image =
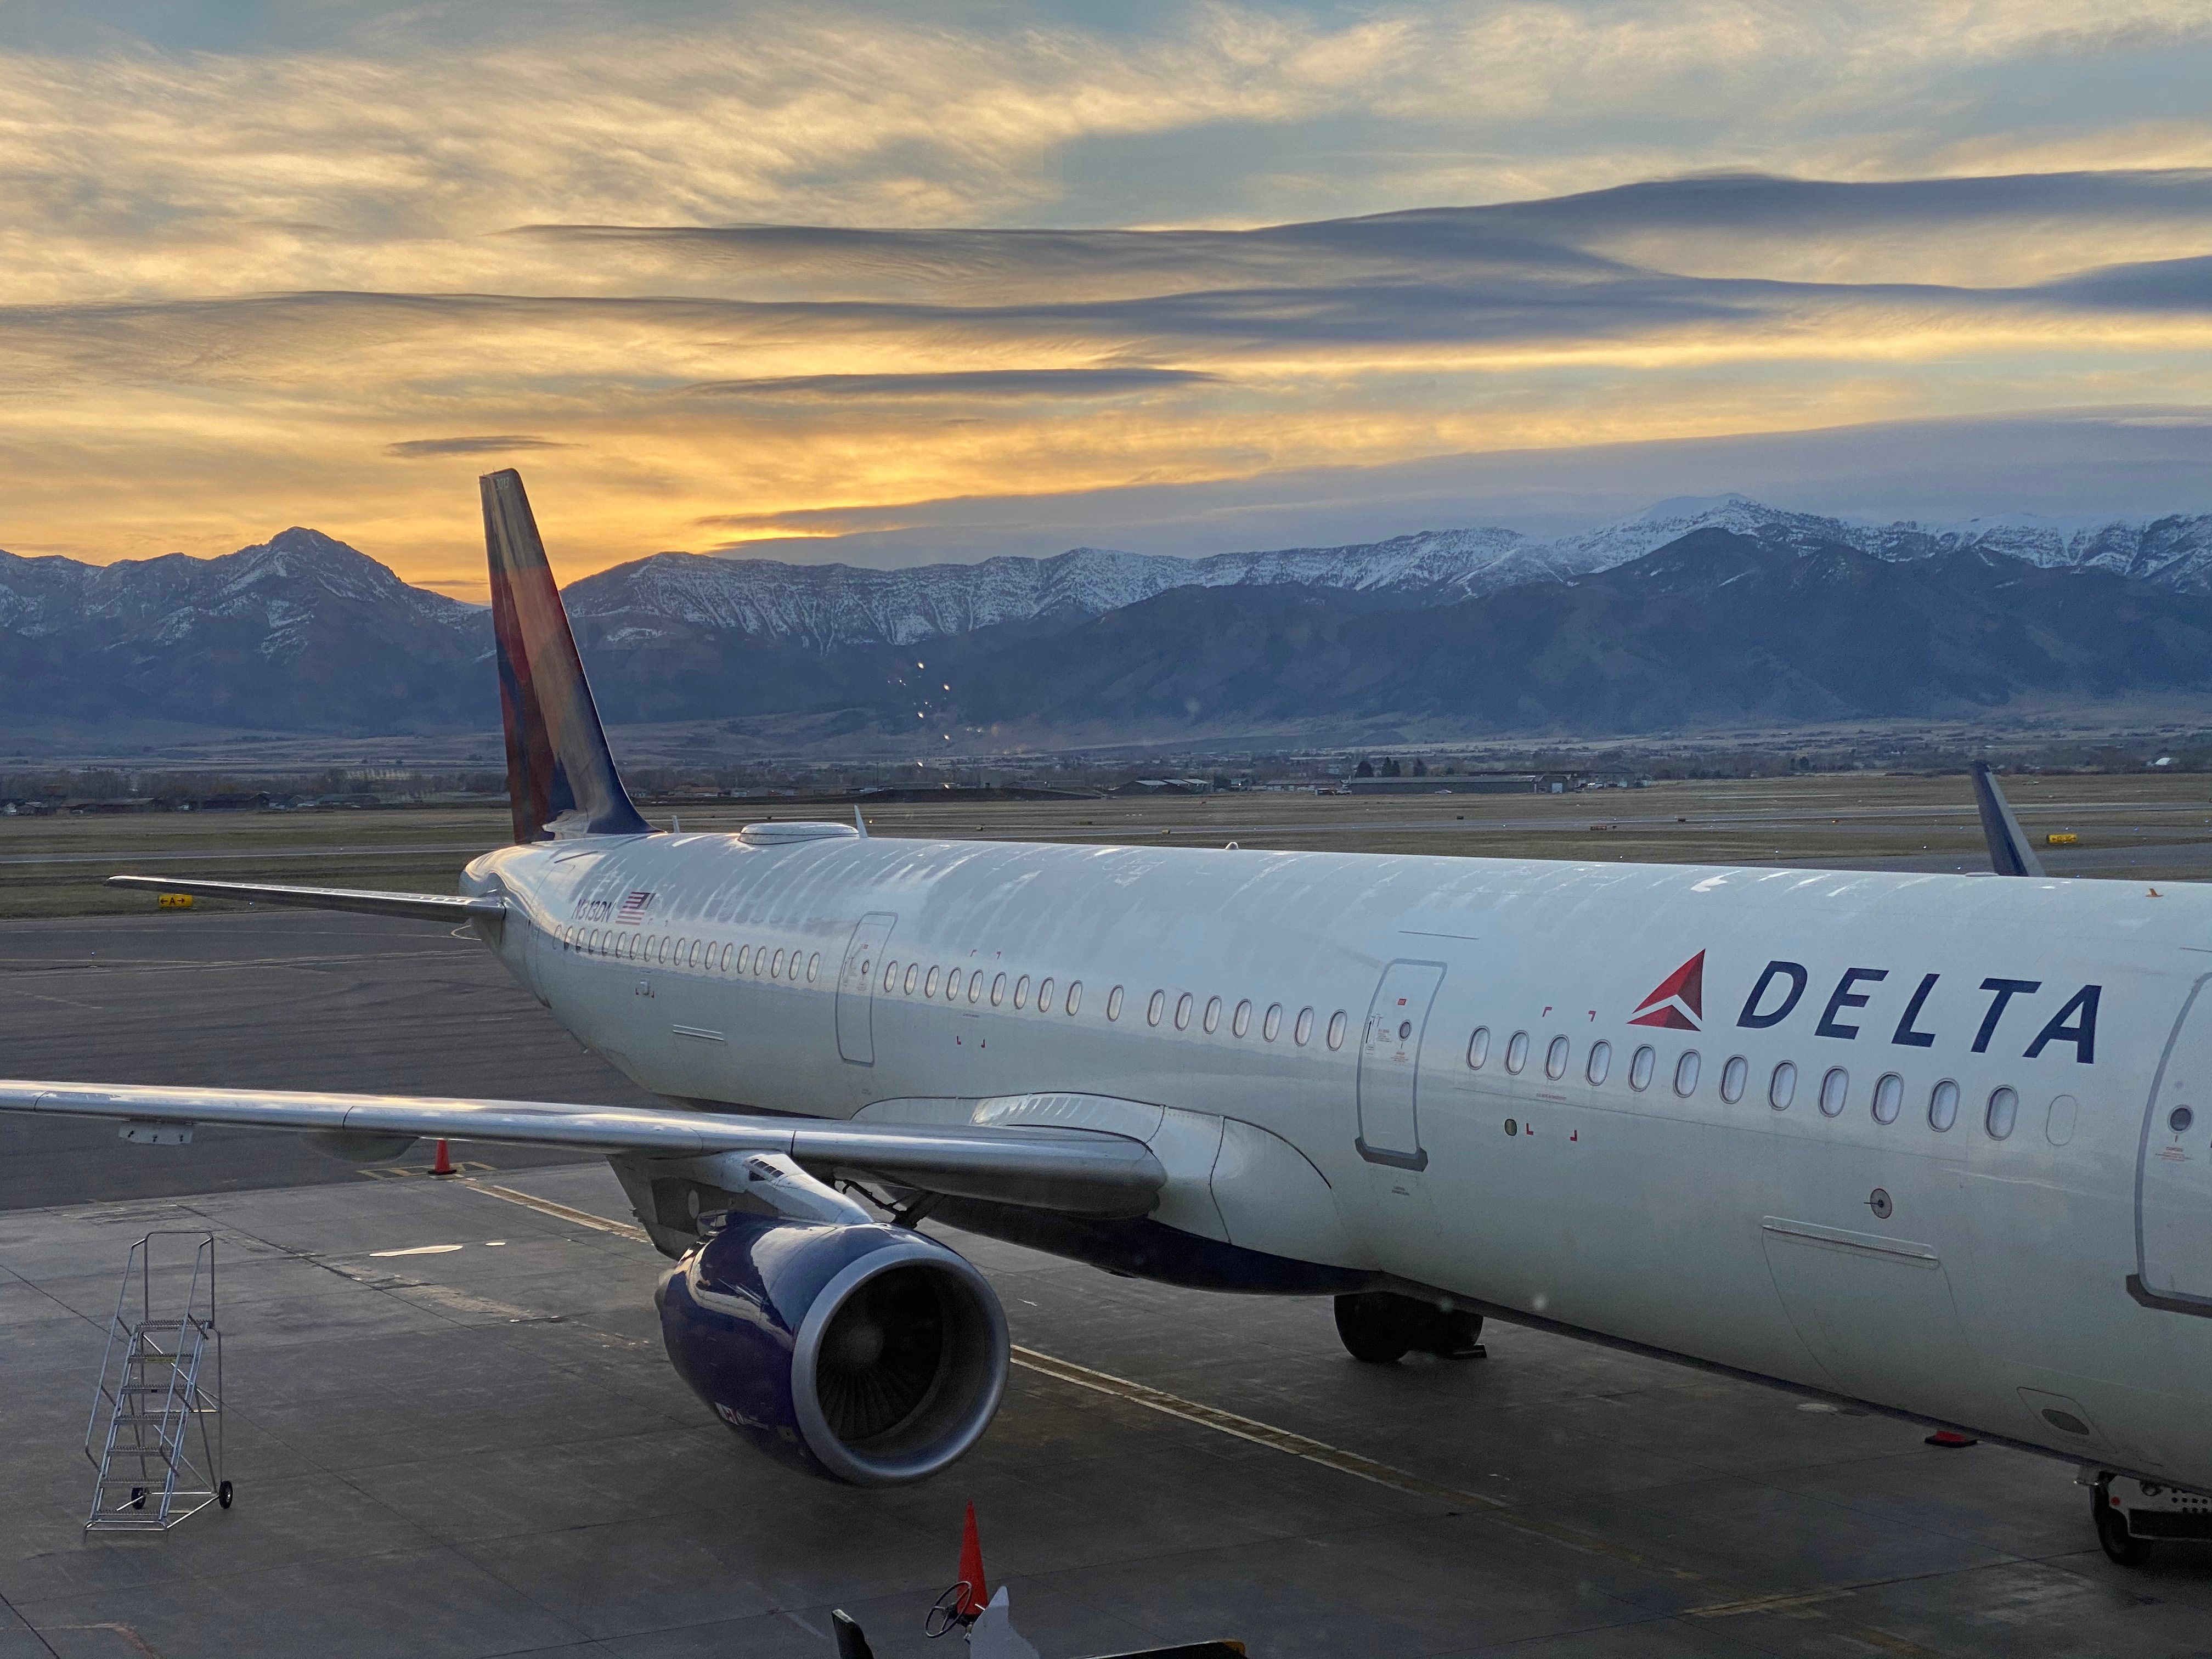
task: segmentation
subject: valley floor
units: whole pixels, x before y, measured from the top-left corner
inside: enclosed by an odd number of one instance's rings
[[[866,809],[872,835],[1192,845],[1583,860],[1977,871],[1987,868],[1969,780],[1841,773],[1771,779],[1686,781],[1557,795],[1418,795],[1401,799],[1258,792],[1206,796],[881,805]],[[449,892],[469,859],[509,839],[509,813],[503,806],[409,810],[137,815],[111,817],[0,818],[0,918],[148,913],[154,896],[104,888],[107,874],[143,873]],[[2212,871],[2212,775],[2008,776],[2004,787],[2054,874],[2200,880]],[[782,800],[651,808],[647,815],[659,827],[678,817],[688,831],[732,831],[767,817],[850,818],[851,806]],[[2044,846],[2051,831],[2076,835],[2070,847]]]

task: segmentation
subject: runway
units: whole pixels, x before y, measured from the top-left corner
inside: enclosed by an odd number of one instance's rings
[[[106,1127],[0,1122],[0,1656],[534,1655],[828,1659],[830,1607],[847,1607],[884,1656],[946,1652],[919,1635],[921,1610],[953,1578],[962,1506],[975,1502],[991,1577],[1011,1586],[1018,1625],[1048,1659],[1224,1635],[1278,1656],[1942,1656],[2200,1653],[2212,1621],[2212,1555],[2173,1551],[2139,1574],[2104,1560],[2066,1467],[2000,1449],[1928,1449],[1917,1428],[1543,1333],[1492,1325],[1485,1359],[1364,1367],[1340,1352],[1325,1302],[1228,1297],[1160,1288],[947,1231],[999,1287],[1022,1352],[997,1424],[969,1461],[924,1487],[867,1494],[793,1475],[742,1449],[678,1382],[661,1353],[650,1293],[661,1268],[602,1164],[536,1167],[495,1148],[474,1181],[359,1172],[285,1138],[204,1135],[187,1149],[122,1146]],[[0,935],[0,1035],[11,1074],[635,1100],[472,945],[431,927],[355,918],[231,914],[12,926]],[[82,1535],[92,1474],[76,1450],[126,1245],[156,1226],[208,1226],[222,1240],[230,1475],[239,1500],[155,1540]]]

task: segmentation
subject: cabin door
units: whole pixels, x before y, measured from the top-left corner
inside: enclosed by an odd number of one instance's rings
[[[866,914],[855,926],[845,952],[836,993],[836,1019],[840,1055],[848,1062],[872,1066],[874,1060],[872,1019],[872,994],[879,956],[896,921],[894,912]]]
[[[2129,1289],[2151,1305],[2212,1316],[2212,975],[2195,985],[2163,1056],[2148,1106],[2139,1153],[2137,1206],[2138,1261],[2136,1279]]]
[[[1441,963],[1400,961],[1387,967],[1370,1004],[1361,1039],[1358,1084],[1359,1130],[1356,1148],[1367,1161],[1414,1170],[1425,1170],[1429,1160],[1420,1144],[1418,1120],[1418,1088],[1421,1046],[1431,1008],[1446,969]]]

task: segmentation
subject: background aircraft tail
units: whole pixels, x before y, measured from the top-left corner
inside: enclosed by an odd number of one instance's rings
[[[1990,766],[1977,760],[1972,768],[1978,806],[1994,872],[2000,876],[2040,877],[2045,873],[2026,835],[1996,783]]]
[[[520,475],[511,468],[480,478],[514,837],[524,843],[554,838],[555,834],[644,834],[650,830],[633,805],[617,772]]]

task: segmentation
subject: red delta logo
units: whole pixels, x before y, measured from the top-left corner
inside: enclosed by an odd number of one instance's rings
[[[1628,1024],[1696,1031],[1701,1030],[1703,974],[1705,954],[1702,950],[1661,981],[1644,1000]]]

